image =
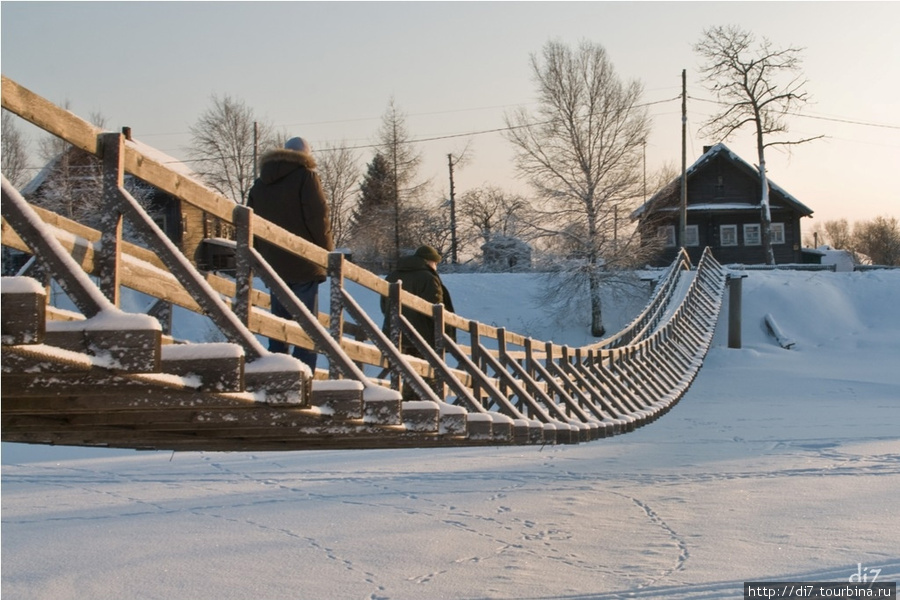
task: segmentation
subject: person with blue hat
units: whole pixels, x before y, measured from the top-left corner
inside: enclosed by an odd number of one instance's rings
[[[263,155],[260,161],[260,175],[249,192],[248,205],[259,216],[310,242],[330,251],[334,249],[329,208],[308,142],[299,136],[286,141],[283,149],[275,149]],[[287,284],[291,290],[313,314],[317,315],[318,286],[327,278],[324,268],[264,240],[256,239],[254,244],[262,256]],[[314,375],[317,359],[317,352],[294,345],[292,355],[307,364]],[[275,294],[271,294],[272,314],[287,319],[293,319]],[[288,346],[283,341],[269,338],[269,351],[287,354]]]

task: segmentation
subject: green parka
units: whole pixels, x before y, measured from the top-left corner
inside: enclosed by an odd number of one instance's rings
[[[421,257],[413,255],[401,257],[398,261],[397,268],[387,276],[387,281],[392,283],[401,280],[403,290],[420,297],[433,304],[443,304],[447,311],[454,312],[449,290],[444,286],[437,272]],[[430,345],[434,346],[434,319],[430,316],[425,315],[409,308],[404,308],[402,314],[414,328]],[[388,308],[388,302],[387,298],[382,298],[381,303],[382,312],[387,316]],[[408,352],[410,348],[408,343],[404,348],[404,352]]]

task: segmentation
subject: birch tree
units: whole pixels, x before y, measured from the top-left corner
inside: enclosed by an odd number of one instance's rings
[[[534,115],[523,109],[507,116],[508,137],[516,149],[516,168],[535,191],[540,208],[536,208],[537,218],[531,224],[540,235],[552,237],[575,268],[567,269],[563,281],[569,283],[555,287],[562,296],[571,296],[571,285],[586,282],[589,291],[592,335],[601,337],[605,332],[602,316],[601,282],[616,265],[624,265],[638,256],[637,246],[616,242],[615,215],[622,215],[641,198],[643,143],[649,133],[649,120],[645,109],[639,105],[643,89],[638,81],[624,81],[619,78],[604,47],[584,40],[575,50],[559,42],[547,42],[540,54],[531,56],[531,67],[538,94],[538,109]]]
[[[761,190],[760,204],[762,239],[766,264],[775,264],[772,246],[771,215],[768,178],[766,168],[765,149],[772,146],[789,146],[819,139],[822,135],[788,142],[778,137],[788,131],[787,118],[808,102],[809,96],[803,89],[806,81],[800,73],[802,48],[778,49],[765,37],[758,45],[753,34],[735,26],[720,26],[706,29],[694,49],[705,62],[701,69],[701,73],[708,88],[725,107],[711,117],[704,126],[703,132],[715,139],[724,141],[746,125],[752,127],[755,133]]]

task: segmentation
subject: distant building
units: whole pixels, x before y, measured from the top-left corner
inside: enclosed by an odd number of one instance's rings
[[[484,266],[488,268],[501,271],[526,270],[531,269],[532,259],[532,249],[530,245],[518,238],[501,235],[493,235],[490,240],[481,246]]]
[[[687,215],[685,239],[679,240],[681,201],[681,176],[673,180],[632,213],[632,219],[637,220],[641,238],[647,243],[662,241],[663,249],[654,265],[671,264],[681,246],[685,247],[694,263],[699,260],[704,248],[710,247],[715,258],[721,263],[761,264],[766,262],[762,243],[761,220],[761,186],[757,168],[744,161],[722,143],[704,149],[704,154],[687,169]],[[800,218],[810,216],[814,212],[769,179],[772,232],[772,247],[776,264],[804,263],[801,245]]]

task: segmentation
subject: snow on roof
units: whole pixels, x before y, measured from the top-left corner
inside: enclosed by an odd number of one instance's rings
[[[56,166],[60,161],[62,155],[57,155],[43,166],[36,176],[23,186],[20,192],[23,197],[27,197],[35,193],[47,180],[50,175],[54,170]]]
[[[732,162],[749,173],[758,175],[758,168],[745,161],[722,142],[712,146],[691,165],[686,170],[686,176],[689,180],[694,173],[707,164],[715,157],[719,155],[724,155]],[[641,216],[671,187],[677,184],[681,178],[680,174],[657,192],[646,202],[631,213],[631,218],[635,219]],[[812,215],[813,210],[806,206],[768,177],[769,187],[780,194],[799,211]],[[717,209],[722,210],[728,210],[728,205],[715,204],[706,206],[703,210]],[[759,203],[754,207],[759,209]],[[688,209],[692,209],[690,203]]]

